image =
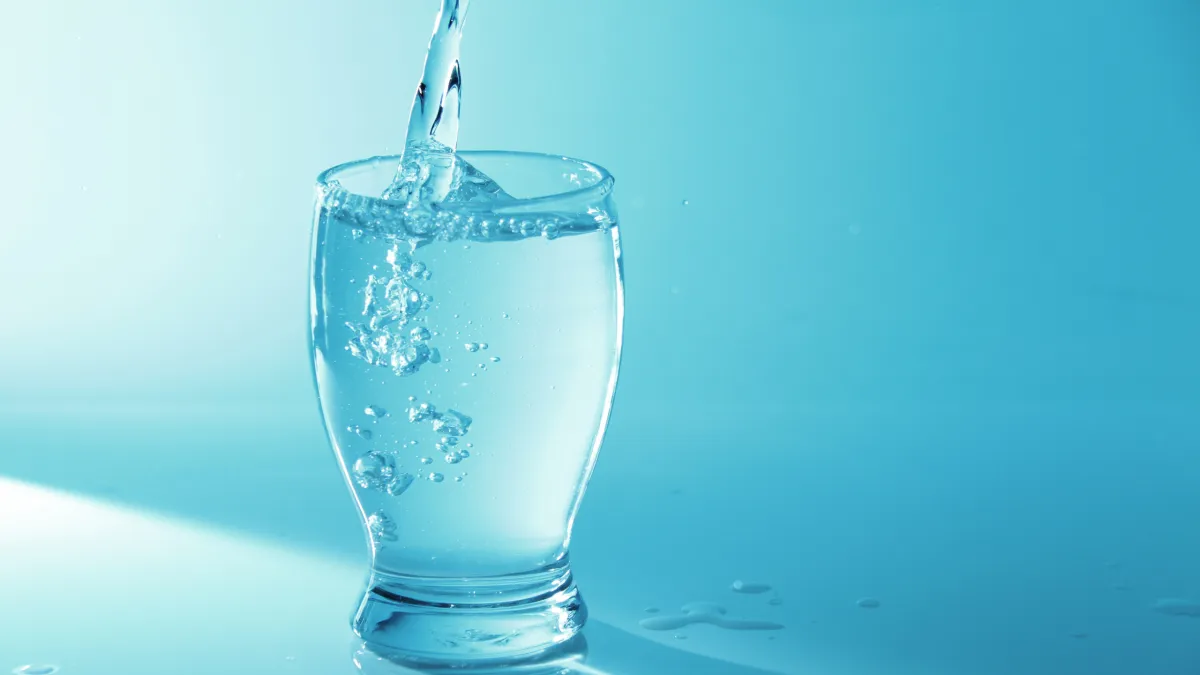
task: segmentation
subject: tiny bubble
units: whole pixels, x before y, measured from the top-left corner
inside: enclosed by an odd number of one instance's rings
[[[501,361],[500,357],[496,357],[494,356],[490,358],[490,362],[497,363]]]
[[[478,345],[480,349],[487,350],[489,347],[488,343],[479,343],[479,345]]]
[[[454,478],[455,482],[460,482],[460,484],[463,480],[463,476],[459,476]]]
[[[444,480],[443,474],[434,472],[429,474],[428,479],[433,482],[439,483]]]
[[[419,459],[422,464],[428,464],[432,463],[432,459],[429,457],[423,457]]]
[[[510,315],[506,312],[504,313],[502,313],[502,318],[506,319],[510,318]]]
[[[690,205],[690,201],[686,199],[683,199],[681,203],[683,206],[687,206]]]

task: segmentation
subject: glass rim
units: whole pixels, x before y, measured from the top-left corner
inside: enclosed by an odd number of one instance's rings
[[[522,211],[563,202],[599,203],[612,192],[616,180],[606,168],[589,161],[557,154],[523,151],[496,150],[464,150],[454,152],[456,157],[460,156],[469,161],[475,157],[506,157],[529,160],[552,160],[577,166],[590,170],[599,179],[590,185],[533,197],[517,198],[500,204],[485,202],[444,202],[437,205],[440,210],[455,212],[473,212]],[[317,188],[324,190],[328,189],[340,173],[364,166],[386,163],[398,168],[402,155],[398,154],[380,155],[344,162],[323,170],[317,177]],[[402,203],[384,199],[379,195],[370,195],[348,189],[339,182],[336,189],[385,208],[404,208]]]

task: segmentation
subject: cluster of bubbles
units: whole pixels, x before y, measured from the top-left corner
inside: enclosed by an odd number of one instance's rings
[[[403,376],[415,373],[426,363],[438,363],[441,359],[440,352],[429,344],[433,334],[426,326],[420,324],[425,320],[419,314],[431,306],[433,297],[414,286],[415,281],[431,279],[432,275],[423,262],[413,260],[410,254],[402,251],[399,244],[394,244],[386,254],[391,273],[382,275],[369,274],[362,289],[363,298],[362,321],[345,323],[352,335],[345,349],[353,356],[374,366],[390,368],[396,375]]]
[[[397,540],[397,526],[384,511],[377,511],[368,516],[367,521],[367,527],[372,539],[377,542],[382,541],[393,541]]]
[[[372,451],[363,455],[356,460],[352,468],[353,479],[361,488],[382,491],[393,497],[398,496],[408,489],[414,481],[414,477],[408,473],[398,470],[393,456],[376,451]]]
[[[447,148],[432,144],[408,146],[396,180],[380,200],[355,194],[333,180],[322,186],[322,217],[348,224],[359,237],[378,237],[416,247],[431,241],[453,241],[465,239],[479,241],[503,241],[539,237],[551,239],[566,235],[607,229],[616,224],[616,214],[594,206],[581,216],[550,212],[540,213],[525,212],[509,217],[503,216],[506,204],[518,202],[494,181]]]

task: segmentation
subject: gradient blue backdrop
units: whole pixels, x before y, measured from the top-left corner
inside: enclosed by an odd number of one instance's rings
[[[914,672],[1176,674],[1200,667],[1200,623],[1151,613],[1156,597],[1200,597],[1200,272],[1200,4],[1190,0],[944,2],[864,0],[717,2],[474,0],[465,29],[463,147],[550,151],[594,160],[616,175],[627,271],[626,351],[613,423],[573,546],[582,579],[617,579],[592,603],[633,623],[642,607],[720,596],[734,577],[766,579],[787,594],[787,635],[767,644],[721,637],[686,647],[786,671],[797,663],[865,663]],[[398,150],[437,3],[395,0],[259,2],[46,0],[7,7],[0,28],[0,199],[0,473],[356,557],[361,538],[319,428],[305,353],[308,240],[314,175],[337,162]],[[865,594],[885,601],[874,615],[852,607]]]

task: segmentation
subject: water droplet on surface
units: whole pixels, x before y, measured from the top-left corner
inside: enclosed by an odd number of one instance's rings
[[[644,618],[639,621],[640,626],[648,630],[662,631],[678,629],[692,624],[705,623],[729,630],[781,630],[785,626],[774,622],[728,618],[724,607],[708,602],[692,602],[681,607],[682,614],[660,615]]]
[[[434,472],[429,474],[428,479],[433,482],[438,483],[442,482],[444,479],[444,475],[440,473]]]
[[[367,520],[368,529],[373,540],[378,541],[394,541],[397,539],[396,534],[397,525],[382,511],[376,511],[369,516]]]
[[[738,593],[749,594],[761,594],[770,591],[772,587],[769,584],[745,582],[741,580],[735,580],[731,586],[731,590]]]
[[[872,598],[863,598],[857,601],[858,607],[865,609],[876,609],[881,607],[881,603],[878,599]]]
[[[364,413],[368,416],[378,420],[386,417],[388,413],[384,408],[374,405],[369,405],[364,409]]]
[[[1172,616],[1200,618],[1200,602],[1179,598],[1164,598],[1156,601],[1152,607],[1153,610],[1159,613]]]

